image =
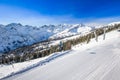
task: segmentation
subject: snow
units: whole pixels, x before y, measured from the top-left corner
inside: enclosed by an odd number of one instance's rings
[[[67,24],[51,25],[44,25],[39,27],[26,25],[23,25],[19,23],[10,23],[12,24],[4,25],[0,24],[0,44],[1,42],[0,47],[0,54],[6,52],[11,51],[9,50],[14,50],[14,49],[28,45],[31,45],[38,42],[50,39],[54,39],[63,38],[71,36],[75,35],[74,36],[79,34],[80,35],[85,34],[89,32],[95,28],[104,27],[102,26],[89,26],[82,24]],[[120,22],[114,22],[107,25],[112,25],[119,24]]]
[[[113,22],[107,25],[114,26],[116,24],[120,24],[119,20],[118,22]]]
[[[46,80],[119,80],[120,78],[119,74],[120,72],[120,68],[119,70],[120,64],[120,45],[120,32],[118,31],[113,31],[106,34],[106,38],[107,39],[103,40],[103,36],[102,34],[99,38],[98,36],[98,42],[95,41],[95,39],[92,39],[90,43],[88,44],[85,43],[74,46],[73,47],[71,51],[61,52],[55,53],[51,55],[46,57],[28,61],[27,62],[19,63],[14,64],[14,68],[10,65],[4,65],[0,67],[0,76],[1,78],[11,74],[13,73],[20,72],[21,70],[25,71],[18,74],[16,74],[7,78],[4,79],[7,80],[41,80],[39,79]],[[37,64],[43,64],[45,65],[37,65]],[[27,68],[31,68],[27,70],[26,70]],[[34,66],[36,67],[33,67]]]
[[[42,60],[43,60],[48,57],[43,57],[45,58],[41,58],[37,59],[24,62],[20,63],[17,63],[9,65],[0,65],[0,78],[2,78],[9,75],[19,71],[21,71],[33,66],[34,65],[36,64]]]
[[[44,64],[48,63],[53,60],[68,53],[69,52],[71,51],[69,50],[67,51],[61,52],[57,52],[45,57],[32,60],[26,61],[27,62],[16,63],[9,65],[1,65],[0,68],[0,80],[2,78],[6,78],[12,76],[13,75],[20,74],[24,72],[39,66],[46,65]]]
[[[11,50],[13,50],[17,48],[22,47],[27,45],[31,45],[38,42],[42,41],[47,40],[51,37],[53,39],[57,38],[61,37],[65,37],[68,36],[73,35],[87,31],[87,32],[91,30],[91,27],[85,26],[86,25],[76,24],[70,25],[66,24],[54,25],[46,25],[39,27],[37,27],[26,25],[25,26],[19,23],[10,23],[12,24],[4,25],[0,25],[0,44],[1,42],[0,47],[0,53],[7,52]],[[56,36],[57,34],[57,37]]]
[[[51,33],[46,31],[46,30],[31,26],[25,25],[27,26],[24,26],[18,23],[12,23],[4,26],[0,26],[0,43],[1,41],[0,48],[0,52],[4,52],[18,48],[26,45],[30,45],[34,43],[42,41],[48,39],[49,36],[53,35],[52,31]]]
[[[76,25],[71,25],[71,27],[64,30],[58,33],[57,33],[50,37],[51,39],[62,38],[69,36],[70,36],[78,34],[83,34],[91,31],[92,29],[92,27],[83,25],[81,24],[74,24]]]

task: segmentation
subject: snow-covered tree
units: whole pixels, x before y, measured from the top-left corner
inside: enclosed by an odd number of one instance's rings
[[[96,31],[94,31],[95,39],[97,43],[98,41],[98,37]]]
[[[103,40],[105,40],[106,34],[106,28],[104,28],[103,31],[104,31],[103,36]]]

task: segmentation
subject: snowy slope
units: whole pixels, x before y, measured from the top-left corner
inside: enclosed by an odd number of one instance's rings
[[[41,80],[39,79],[46,80],[118,80],[120,79],[119,75],[120,71],[119,67],[120,65],[120,45],[120,32],[116,31],[111,31],[113,32],[107,33],[106,38],[106,40],[103,40],[103,35],[100,36],[98,42],[97,41],[96,43],[94,38],[89,44],[80,44],[73,47],[72,51],[66,54],[66,52],[62,52],[66,55],[61,56],[60,57],[61,53],[57,53],[58,54],[53,54],[53,56],[51,56],[44,60],[39,62],[39,60],[34,62],[34,61],[19,63],[14,64],[14,69],[10,64],[9,66],[5,66],[5,65],[0,67],[0,71],[1,77],[6,76],[6,75],[11,73],[12,72],[16,72],[16,70],[20,70],[25,67],[25,66],[29,66],[31,64],[31,65],[36,62],[36,64],[39,64],[45,62],[45,64],[41,66],[42,65],[39,65],[21,74],[21,73],[18,74],[13,76],[6,79],[4,80]],[[26,65],[27,62],[29,65]],[[54,57],[57,56],[59,57]],[[20,68],[21,66],[21,69]],[[5,72],[6,71],[8,72]]]
[[[82,24],[77,24],[73,25],[68,25],[72,27],[66,29],[62,29],[64,30],[56,34],[55,34],[49,38],[52,38],[50,39],[61,38],[69,36],[72,36],[78,34],[83,34],[87,32],[90,32],[92,29],[92,27],[89,27]]]
[[[25,26],[19,23],[10,23],[12,24],[4,25],[0,25],[0,44],[1,42],[0,47],[0,53],[5,52],[7,52],[14,49],[28,45],[33,45],[31,44],[35,43],[49,39],[57,39],[66,37],[75,35],[80,34],[84,34],[91,31],[93,29],[98,27],[92,26],[88,26],[81,24],[67,24],[51,25],[45,25],[38,27],[26,25]],[[119,22],[115,22],[110,24],[109,25],[119,24]]]
[[[1,42],[0,47],[0,52],[5,52],[10,50],[15,49],[22,46],[29,45],[33,44],[33,43],[45,40],[50,36],[54,34],[51,32],[49,32],[45,29],[41,29],[36,27],[28,26],[29,25],[24,26],[18,23],[19,24],[15,23],[10,23],[12,24],[9,24],[5,26],[1,25],[0,28],[0,44]]]
[[[110,25],[120,24],[119,20],[118,22],[114,22],[107,24]]]
[[[19,23],[10,23],[12,24],[4,25],[0,25],[0,44],[1,42],[0,47],[0,52],[6,52],[20,47],[33,44],[34,43],[49,39],[49,38],[56,39],[54,38],[64,37],[77,34],[80,33],[82,33],[90,31],[92,29],[89,27],[87,27],[84,25],[79,24],[75,25],[62,24],[58,25],[44,25],[40,27],[35,27],[27,25],[25,25],[25,26]]]

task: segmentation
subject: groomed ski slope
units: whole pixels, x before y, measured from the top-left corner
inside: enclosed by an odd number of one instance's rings
[[[89,44],[81,44],[74,47],[73,47],[72,51],[65,55],[59,57],[51,61],[45,65],[36,67],[25,72],[20,74],[14,75],[3,80],[120,80],[120,75],[119,77],[120,71],[120,32],[116,31],[115,31],[108,33],[106,36],[106,40],[102,40],[103,36],[99,37],[98,42],[95,42],[94,38]]]

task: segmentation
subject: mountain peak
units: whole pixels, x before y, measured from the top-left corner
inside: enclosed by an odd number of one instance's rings
[[[18,23],[11,23],[7,25],[5,26],[22,26],[22,24]]]

